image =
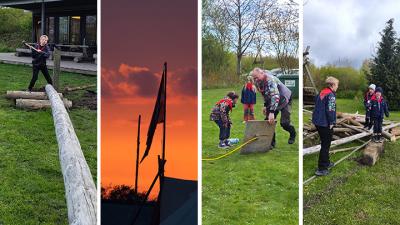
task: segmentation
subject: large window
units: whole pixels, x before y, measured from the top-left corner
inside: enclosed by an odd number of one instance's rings
[[[85,41],[86,45],[93,46],[97,45],[96,44],[97,32],[97,20],[96,16],[87,16],[86,19],[86,37]]]
[[[62,44],[69,44],[69,32],[70,34],[69,27],[69,17],[60,17],[59,20],[59,43]]]
[[[47,21],[46,26],[47,24],[46,34],[48,35],[49,39],[48,43],[52,43],[54,42],[55,34],[54,17],[49,17],[48,19],[47,17]]]
[[[77,45],[81,44],[80,31],[80,23],[81,17],[79,16],[72,16],[71,19],[71,26],[70,33],[71,31],[70,38],[70,44],[74,44]]]

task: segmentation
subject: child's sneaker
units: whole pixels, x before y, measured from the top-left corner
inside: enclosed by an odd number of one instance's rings
[[[225,146],[227,145],[223,142],[221,142],[218,144],[218,148],[225,149],[229,147],[227,146]]]
[[[380,143],[384,142],[384,138],[381,133],[380,135],[379,133],[378,138],[378,139]]]
[[[225,140],[225,142],[224,143],[227,148],[232,147],[232,146],[229,141],[230,140]]]

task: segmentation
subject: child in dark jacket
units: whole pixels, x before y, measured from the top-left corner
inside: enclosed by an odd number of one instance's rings
[[[383,142],[382,131],[382,126],[384,115],[386,115],[386,117],[389,117],[389,113],[388,106],[386,102],[383,98],[382,95],[383,91],[381,87],[377,87],[374,95],[371,99],[371,119],[373,122],[373,132],[372,141],[377,142]]]
[[[230,130],[232,122],[229,116],[229,112],[230,113],[237,102],[239,96],[233,91],[229,92],[228,92],[227,96],[217,102],[212,109],[212,111],[210,115],[210,120],[215,122],[218,126],[219,128],[219,142],[218,147],[220,148],[224,148],[231,147],[231,145],[228,140],[230,136]]]
[[[329,174],[329,168],[333,167],[334,164],[330,162],[329,152],[331,144],[333,133],[333,128],[336,123],[336,92],[339,84],[339,80],[333,77],[328,77],[326,80],[327,87],[321,91],[315,100],[315,107],[312,116],[312,123],[316,126],[319,136],[320,136],[321,146],[318,163],[318,168],[315,173],[318,176],[324,176]]]
[[[38,78],[38,74],[40,70],[43,74],[48,84],[52,84],[52,80],[50,76],[47,68],[46,63],[47,58],[49,58],[50,54],[50,50],[48,45],[47,44],[48,38],[46,35],[42,35],[38,44],[35,44],[34,48],[37,50],[32,49],[32,59],[33,57],[32,63],[33,67],[32,78],[29,85],[28,90],[28,91],[32,91],[32,89],[34,86]]]
[[[374,95],[376,87],[376,85],[375,84],[371,84],[370,86],[369,84],[368,90],[365,95],[364,98],[364,104],[366,112],[365,119],[365,123],[364,128],[366,128],[371,129],[372,127],[371,114],[370,110],[371,106],[371,99]]]
[[[255,120],[254,111],[254,106],[256,103],[256,88],[254,84],[254,81],[252,76],[248,76],[247,79],[247,83],[243,86],[242,90],[241,99],[241,103],[243,104],[244,112],[244,121],[253,120]]]

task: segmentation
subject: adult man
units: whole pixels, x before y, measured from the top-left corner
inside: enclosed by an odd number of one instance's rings
[[[292,97],[291,99],[292,94],[290,90],[276,77],[269,74],[265,71],[259,68],[254,68],[251,74],[255,81],[255,84],[259,92],[263,95],[264,99],[264,105],[263,112],[270,124],[275,123],[275,119],[280,111],[281,113],[280,123],[283,129],[289,132],[290,136],[288,142],[289,144],[293,144],[295,141],[296,133],[295,128],[291,125],[290,120]],[[276,143],[275,136],[275,132],[273,138],[271,145],[275,147]]]
[[[319,154],[318,167],[315,173],[318,176],[324,176],[329,174],[329,170],[327,170],[335,165],[330,162],[329,155],[329,151],[332,139],[333,132],[333,128],[336,123],[336,93],[339,84],[339,80],[333,77],[328,77],[325,82],[327,87],[323,89],[315,99],[315,107],[312,116],[312,123],[316,126],[318,133],[320,137],[321,145],[321,149]]]

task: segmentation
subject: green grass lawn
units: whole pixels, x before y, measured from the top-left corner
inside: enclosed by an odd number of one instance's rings
[[[318,178],[304,186],[303,194],[304,200],[304,224],[400,224],[399,209],[400,211],[400,194],[399,190],[400,182],[400,153],[398,150],[400,147],[400,142],[393,143],[385,142],[385,154],[379,160],[376,165],[369,167],[358,164],[357,159],[362,155],[360,151],[337,166],[333,168],[329,176]],[[338,99],[337,104],[338,111],[353,113],[357,112],[364,114],[362,102],[348,99]],[[318,154],[304,156],[303,167],[303,176],[304,180],[312,176],[316,168],[318,158]],[[350,152],[344,152],[331,155],[331,160],[335,162]],[[400,121],[400,112],[391,112],[390,120],[395,120]],[[310,121],[310,116],[304,113],[304,122]],[[360,145],[360,143],[347,144],[337,148],[345,147],[351,145]]]
[[[30,67],[0,64],[0,221],[0,225],[27,224],[68,224],[64,185],[58,155],[58,147],[56,139],[51,110],[27,111],[14,108],[10,100],[5,99],[6,90],[26,90],[30,80],[32,70]],[[97,172],[97,111],[88,109],[84,107],[70,109],[70,116],[95,181]],[[60,77],[61,87],[96,83],[96,77],[89,77],[71,73],[62,73]],[[64,96],[77,102],[83,95],[85,91],[78,91]],[[35,87],[42,87],[46,84],[44,77],[40,75]]]
[[[289,134],[277,125],[277,148],[267,153],[263,153],[247,155],[240,155],[238,151],[226,158],[211,162],[203,161],[202,166],[202,223],[208,225],[236,224],[240,225],[247,224],[263,225],[268,224],[298,224],[298,142],[292,146],[287,144]],[[230,150],[222,150],[217,148],[219,130],[216,124],[209,120],[209,114],[213,105],[227,93],[230,89],[211,89],[202,91],[202,154],[203,158],[213,157],[224,153]],[[231,137],[242,139],[244,135],[243,113],[242,106],[239,102],[231,114],[233,122]],[[294,100],[292,111],[292,123],[298,128],[298,101]],[[263,104],[260,94],[255,109],[257,119],[263,119],[261,108]],[[234,89],[239,92],[240,87]]]

